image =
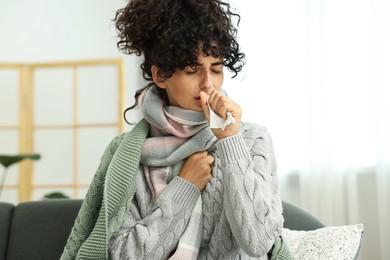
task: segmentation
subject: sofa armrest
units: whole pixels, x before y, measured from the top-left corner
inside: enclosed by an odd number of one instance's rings
[[[287,228],[293,230],[299,230],[306,231],[313,230],[324,227],[324,224],[319,221],[319,220],[309,213],[303,209],[288,202],[284,201],[282,202],[283,206],[283,216],[285,220],[284,224],[284,228]]]

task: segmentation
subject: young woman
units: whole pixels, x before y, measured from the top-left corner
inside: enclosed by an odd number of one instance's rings
[[[265,128],[241,121],[242,111],[239,105],[223,92],[224,67],[236,75],[242,69],[244,56],[236,40],[236,29],[233,21],[239,21],[239,15],[234,13],[229,4],[216,0],[131,0],[124,8],[117,11],[115,21],[119,36],[118,46],[124,53],[143,55],[142,72],[149,84],[137,92],[135,105],[129,109],[140,106],[144,118],[128,133],[123,134],[114,139],[106,150],[69,238],[61,259],[99,259],[103,258],[118,259],[288,259],[288,250],[280,236],[283,224],[282,209],[276,172],[276,165],[271,139]],[[215,120],[220,120],[223,125],[214,127]]]

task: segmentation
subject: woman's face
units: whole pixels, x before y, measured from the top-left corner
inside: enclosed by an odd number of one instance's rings
[[[215,58],[211,56],[203,56],[201,53],[198,57],[199,66],[195,67],[196,68],[187,67],[183,70],[176,70],[171,77],[159,82],[153,77],[154,81],[160,88],[165,89],[169,100],[169,105],[176,106],[186,109],[198,111],[203,111],[200,101],[200,92],[204,92],[208,94],[215,89],[219,91],[222,86],[224,77],[223,72],[223,62],[222,58]],[[152,70],[158,70],[155,66]],[[156,76],[156,73],[152,74]]]

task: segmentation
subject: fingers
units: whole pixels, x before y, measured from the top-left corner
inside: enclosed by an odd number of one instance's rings
[[[207,120],[209,121],[210,119],[210,113],[209,108],[207,102],[207,95],[208,97],[207,93],[203,92],[200,93],[201,105],[205,114]]]
[[[214,160],[215,160],[213,156],[209,155],[207,155],[205,159],[205,162],[210,165],[213,164]]]
[[[214,157],[210,155],[209,155],[207,151],[200,151],[202,152],[198,152],[192,155],[193,156],[198,156],[200,161],[200,163],[204,163],[210,165],[214,162]]]
[[[226,120],[229,112],[234,119],[235,123],[229,124],[223,129],[216,128],[212,128],[212,131],[219,141],[220,140],[227,137],[238,134],[240,130],[240,125],[242,114],[242,110],[239,104],[233,100],[226,96],[225,96],[218,91],[217,90],[213,90],[208,97],[204,91],[200,93],[202,107],[204,111],[207,120],[210,124],[210,111],[208,105],[210,105],[210,108],[218,115],[222,118]]]
[[[180,170],[179,176],[183,178],[197,186],[199,190],[202,190],[209,181],[211,179],[212,165],[214,161],[214,156],[208,155],[207,151],[201,151],[203,152],[198,152],[190,156],[186,161],[182,167],[181,172]]]
[[[200,157],[198,160],[198,164],[201,170],[202,171],[198,172],[198,177],[202,178],[202,175],[205,183],[203,184],[206,185],[211,178],[212,174],[212,165],[214,161],[214,157],[210,155],[208,155],[207,151],[206,151],[199,153]]]
[[[220,116],[225,119],[227,118],[227,112],[232,112],[232,103],[234,102],[227,97],[223,95],[219,92],[215,90],[213,91],[212,91],[208,99],[208,102],[213,110],[215,112]]]

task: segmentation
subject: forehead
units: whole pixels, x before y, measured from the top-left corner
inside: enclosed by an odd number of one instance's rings
[[[214,57],[210,55],[206,56],[204,54],[200,53],[199,55],[198,53],[198,61],[199,65],[218,65],[222,64],[223,60],[223,58],[221,57]]]

